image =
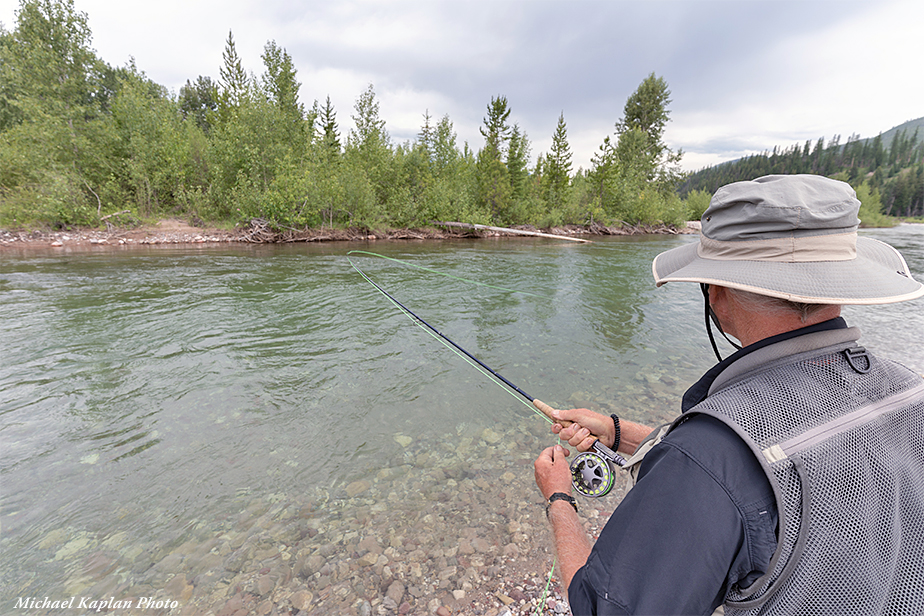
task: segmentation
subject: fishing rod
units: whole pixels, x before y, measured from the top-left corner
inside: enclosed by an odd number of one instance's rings
[[[573,485],[580,494],[590,497],[602,497],[610,491],[615,482],[615,467],[625,466],[626,462],[624,458],[595,439],[591,449],[580,453],[575,457],[570,466]],[[417,315],[380,286],[353,263],[349,256],[353,252],[364,251],[352,251],[347,255],[351,265],[362,277],[410,318],[418,325],[461,354],[497,380],[495,382],[501,383],[524,398],[549,421],[567,427],[574,422],[566,420],[558,420],[553,417],[553,407],[530,395]]]

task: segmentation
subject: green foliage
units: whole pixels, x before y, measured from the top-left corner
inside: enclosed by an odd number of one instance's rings
[[[700,220],[703,214],[710,204],[712,194],[704,190],[695,190],[688,193],[683,201],[685,206],[686,220],[693,221]]]
[[[219,93],[218,86],[209,77],[199,76],[194,84],[187,80],[186,84],[179,91],[179,106],[185,120],[192,120],[204,133],[208,133],[211,127],[211,118],[218,108]]]
[[[594,158],[588,177],[591,186],[584,204],[588,214],[612,222],[620,222],[634,225],[659,223],[678,224],[684,221],[686,212],[675,192],[676,185],[682,176],[678,167],[682,152],[673,153],[662,141],[663,132],[669,117],[667,105],[670,101],[670,93],[664,80],[652,74],[644,80],[626,103],[623,119],[616,124],[616,144],[607,136]]]
[[[567,200],[570,186],[571,170],[571,151],[567,139],[567,129],[563,113],[559,117],[549,154],[545,158],[542,179],[544,197],[552,208],[560,209]]]
[[[250,94],[250,80],[243,68],[242,62],[236,50],[232,32],[229,31],[222,57],[224,63],[220,70],[220,81],[221,87],[219,103],[223,110],[236,107],[247,102]]]
[[[868,182],[864,182],[855,188],[857,196],[861,203],[859,211],[860,227],[889,227],[897,225],[897,220],[889,216],[884,215],[882,211],[882,205],[878,191],[874,188],[871,188]]]
[[[485,224],[550,226],[575,222],[680,220],[684,206],[670,192],[671,166],[678,158],[660,141],[668,118],[669,92],[663,80],[651,75],[630,99],[614,139],[606,138],[591,173],[573,173],[564,114],[559,117],[550,150],[531,166],[530,139],[514,120],[506,96],[491,97],[481,131],[485,144],[476,152],[459,143],[449,116],[435,120],[427,111],[416,142],[392,144],[372,85],[367,86],[355,103],[351,129],[340,129],[330,99],[306,106],[294,61],[282,46],[268,40],[261,55],[262,71],[249,72],[237,51],[232,32],[226,38],[217,80],[200,75],[172,95],[133,65],[111,68],[94,54],[86,15],[75,10],[73,0],[22,0],[13,30],[0,30],[0,224],[5,226],[99,224],[105,215],[129,209],[137,218],[180,215],[229,224],[262,217],[278,228],[424,226],[436,221],[459,220]],[[902,203],[904,192],[895,190],[895,203]],[[896,162],[908,153],[896,149]]]

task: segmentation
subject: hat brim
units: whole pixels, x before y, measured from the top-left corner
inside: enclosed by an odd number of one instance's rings
[[[855,305],[886,304],[910,300],[924,296],[924,285],[914,280],[901,254],[889,245],[871,238],[857,237],[857,257],[847,261],[797,262],[715,260],[699,257],[697,241],[659,254],[654,260],[652,265],[656,286],[669,282],[696,282],[738,289],[800,303]]]

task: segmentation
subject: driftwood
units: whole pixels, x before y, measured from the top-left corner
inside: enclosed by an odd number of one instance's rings
[[[554,234],[518,229],[506,228],[483,225],[471,223],[453,222],[433,222],[434,225],[450,227],[463,228],[475,230],[483,230],[496,232],[540,237],[565,240],[586,243],[591,243],[591,241],[586,239]]]

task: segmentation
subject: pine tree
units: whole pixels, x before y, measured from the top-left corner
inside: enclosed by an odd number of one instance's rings
[[[247,75],[243,68],[240,58],[237,53],[232,33],[229,29],[229,33],[223,53],[223,65],[220,69],[220,82],[222,87],[221,98],[221,103],[228,107],[238,106],[247,100],[250,82]]]
[[[567,139],[567,128],[562,111],[559,118],[549,153],[546,157],[545,171],[543,181],[546,197],[550,204],[559,205],[564,201],[566,192],[570,183],[572,154]]]
[[[341,146],[336,118],[336,114],[328,94],[324,107],[320,109],[319,116],[319,129],[321,132],[321,141],[323,149],[329,160],[339,157],[341,153]]]

